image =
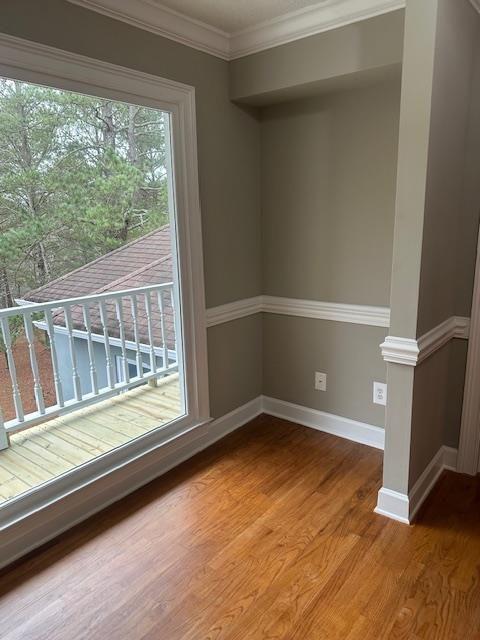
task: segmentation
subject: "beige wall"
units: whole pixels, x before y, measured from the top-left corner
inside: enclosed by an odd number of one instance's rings
[[[258,120],[254,112],[230,103],[228,89],[228,63],[219,59],[61,0],[2,0],[0,12],[0,31],[92,57],[193,85],[196,91],[200,190],[202,213],[207,307],[260,294],[261,288],[259,190],[260,137]],[[237,322],[229,331],[209,330],[210,384],[212,411],[215,416],[230,410],[259,394],[262,390],[255,373],[261,369],[261,353],[256,342],[250,343],[251,332],[250,319]],[[243,345],[246,360],[250,365],[236,368],[239,344]],[[230,357],[230,366],[218,367],[216,356],[220,351],[225,362]]]

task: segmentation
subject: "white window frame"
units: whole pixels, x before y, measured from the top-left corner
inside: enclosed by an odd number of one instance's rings
[[[81,495],[86,487],[103,491],[106,476],[119,490],[108,493],[108,503],[129,492],[124,487],[126,474],[135,472],[163,448],[171,446],[172,440],[190,434],[209,421],[209,402],[201,221],[198,180],[195,99],[195,89],[190,86],[0,33],[0,76],[132,103],[165,111],[171,114],[173,172],[176,233],[177,246],[172,251],[177,252],[180,275],[181,319],[185,389],[185,415],[163,427],[142,436],[9,501],[0,508],[0,556],[4,548],[9,561],[35,546],[27,536],[23,543],[12,540],[20,535],[18,525],[22,524],[21,532],[29,528],[42,532],[40,538],[49,539],[48,521],[55,504],[70,513],[64,520],[64,529],[89,515],[76,504],[86,497]],[[145,482],[150,479],[145,472]]]

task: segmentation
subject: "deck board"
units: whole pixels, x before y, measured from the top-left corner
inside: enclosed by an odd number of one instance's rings
[[[157,387],[145,385],[70,414],[53,419],[10,436],[11,445],[8,449],[0,452],[0,504],[69,470],[148,432],[180,415],[180,393],[178,375],[173,375],[160,381]]]

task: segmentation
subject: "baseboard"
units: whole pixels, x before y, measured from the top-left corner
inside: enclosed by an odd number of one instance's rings
[[[265,413],[291,421],[305,426],[379,449],[384,449],[384,429],[379,427],[340,416],[309,408],[273,398],[263,396],[263,409]]]
[[[432,459],[414,485],[408,495],[397,492],[384,487],[379,490],[377,506],[375,512],[390,518],[408,524],[412,524],[420,508],[434,487],[443,471],[446,470],[456,470],[457,450],[450,447],[442,446],[437,453]]]
[[[409,515],[409,500],[407,495],[383,487],[379,490],[377,506],[374,510],[376,513],[405,524],[410,524]]]
[[[175,467],[248,422],[262,413],[262,398],[258,397],[225,415],[205,425],[174,438],[156,451],[131,464],[127,468],[116,471],[90,485],[83,487],[76,492],[56,502],[13,523],[1,531],[0,558],[0,569],[71,528]]]

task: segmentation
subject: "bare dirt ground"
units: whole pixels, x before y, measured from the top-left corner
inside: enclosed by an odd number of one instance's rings
[[[25,414],[36,411],[33,377],[30,362],[28,344],[24,336],[16,341],[13,350],[16,367],[17,378]],[[53,379],[53,375],[49,348],[37,337],[35,343],[35,349],[43,393],[46,407],[56,403]],[[5,355],[0,352],[0,405],[5,422],[15,417],[15,411],[13,402],[11,381]]]

